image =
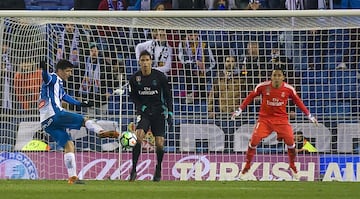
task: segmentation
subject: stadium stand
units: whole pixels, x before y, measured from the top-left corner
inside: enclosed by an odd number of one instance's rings
[[[74,0],[25,0],[26,9],[29,10],[71,10],[74,6]]]

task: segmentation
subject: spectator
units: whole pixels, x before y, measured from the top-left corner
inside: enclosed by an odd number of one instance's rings
[[[90,55],[86,58],[85,67],[85,72],[84,77],[81,83],[80,93],[83,100],[89,100],[95,102],[95,113],[97,114],[106,113],[107,107],[107,100],[110,95],[106,88],[106,79],[102,78],[101,74],[102,75],[106,74],[106,64],[103,58],[99,56],[99,51],[95,43],[91,43],[90,46]]]
[[[303,133],[302,131],[298,131],[294,133],[294,135],[296,146],[296,152],[299,153],[304,152],[302,153],[317,152],[319,151],[310,143],[308,138],[304,137]]]
[[[144,50],[148,51],[151,55],[152,61],[152,67],[162,72],[167,75],[167,73],[171,70],[172,60],[172,53],[173,51],[167,40],[166,32],[165,30],[157,29],[159,30],[154,30],[152,31],[153,39],[142,43],[140,43],[137,45],[135,50],[136,54],[136,59],[139,60],[140,53]]]
[[[237,9],[236,2],[238,0],[205,0],[205,7],[209,10],[223,10],[223,8],[227,8],[225,10],[229,9],[230,10]],[[225,6],[220,6],[219,8],[219,3],[221,4],[225,4]]]
[[[226,114],[226,118],[230,112],[237,108],[238,104],[240,104],[240,100],[245,97],[247,93],[242,91],[242,84],[245,84],[244,79],[241,79],[241,75],[236,67],[237,67],[236,57],[228,54],[225,58],[224,69],[220,72],[218,76],[214,81],[212,89],[209,94],[208,104],[209,118],[215,118],[215,113]]]
[[[161,11],[165,10],[166,9],[165,5],[166,6],[164,2],[162,1],[154,1],[152,8],[152,10]]]
[[[244,9],[247,10],[257,10],[262,9],[262,8],[261,4],[259,0],[249,0],[248,6]]]
[[[98,6],[98,10],[106,10],[110,11],[119,10],[126,10],[127,8],[126,0],[101,0],[101,1]]]
[[[186,98],[187,103],[193,103],[195,95],[193,89],[193,85],[197,86],[201,97],[207,97],[206,82],[206,75],[211,76],[216,64],[212,51],[207,43],[202,41],[198,31],[187,31],[187,33],[182,36],[182,40],[179,44],[178,49],[178,58],[182,64],[185,71],[186,82],[187,86],[186,90],[187,100]]]
[[[229,0],[210,0],[205,2],[206,4],[210,3],[213,5],[207,5],[208,9],[211,10],[228,10],[230,9],[229,4]]]
[[[37,109],[37,103],[38,97],[40,90],[40,86],[42,81],[41,74],[41,70],[40,70],[34,65],[33,61],[28,60],[23,62],[20,65],[20,71],[15,74],[14,80],[14,84],[16,100],[19,104],[18,108],[22,109],[26,111],[33,111],[37,112],[36,107]]]
[[[249,85],[249,90],[253,90],[253,86],[266,79],[266,62],[265,58],[264,53],[260,51],[259,47],[259,43],[256,41],[249,41],[247,44],[244,55],[241,58],[240,62],[243,71],[246,71],[247,78],[247,82]]]
[[[78,65],[79,59],[79,31],[77,27],[73,24],[65,24],[65,28],[64,29],[61,33],[59,37],[56,58],[57,61],[61,59],[65,59],[70,61],[73,65]]]

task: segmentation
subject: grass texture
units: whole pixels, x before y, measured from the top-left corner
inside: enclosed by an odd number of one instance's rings
[[[137,181],[133,182],[121,181],[86,181],[84,185],[77,184],[69,185],[66,181],[40,180],[0,180],[1,198],[12,199],[64,199],[68,198],[101,199],[111,199],[115,198],[128,199],[140,199],[144,198],[155,199],[225,199],[239,199],[243,198],[250,199],[284,199],[289,198],[306,199],[313,198],[320,199],[324,198],[329,199],[337,199],[342,198],[351,199],[360,198],[360,191],[359,193],[360,184],[355,182],[316,182],[264,181],[163,181],[159,182],[145,181]]]

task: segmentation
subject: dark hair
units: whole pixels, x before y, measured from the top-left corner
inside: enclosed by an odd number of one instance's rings
[[[215,0],[213,3],[213,9],[218,10],[219,8],[219,0]],[[226,7],[222,8],[220,9],[224,9],[227,10],[229,5],[229,0],[225,0],[225,5],[224,6]]]
[[[274,63],[273,66],[273,71],[278,70],[282,71],[283,75],[285,75],[285,65],[281,63]]]
[[[139,56],[139,60],[142,56],[149,56],[151,59],[151,54],[146,50],[145,50],[141,52]]]
[[[303,132],[301,131],[296,131],[294,134],[298,136],[303,136]]]
[[[56,71],[61,70],[59,69],[63,70],[69,68],[74,68],[73,64],[69,61],[64,59],[60,59],[62,60],[59,60],[55,67]]]

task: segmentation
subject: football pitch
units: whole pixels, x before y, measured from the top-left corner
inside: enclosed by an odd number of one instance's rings
[[[307,199],[311,198],[322,199],[320,198],[332,199],[347,198],[345,199],[359,198],[360,194],[359,190],[360,184],[355,182],[287,182],[283,181],[279,182],[246,181],[163,181],[159,182],[145,181],[137,181],[133,182],[121,181],[85,181],[85,185],[70,185],[65,181],[39,180],[0,180],[1,198],[14,199],[18,198],[25,199],[60,199],[69,198],[100,199],[110,199],[114,198],[133,199],[149,198],[150,199],[212,199],[223,199],[227,198],[234,199],[244,198],[249,199],[275,199],[296,198]]]

